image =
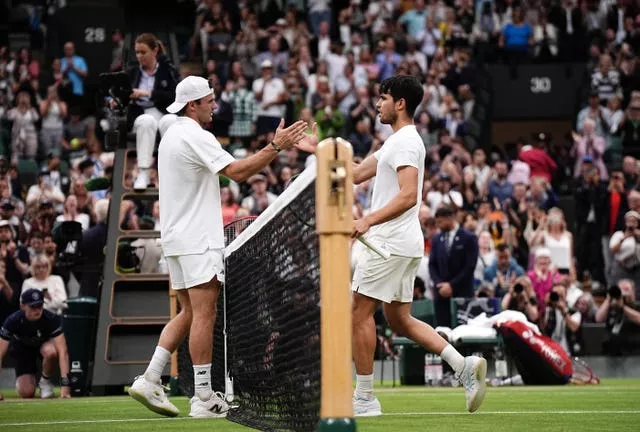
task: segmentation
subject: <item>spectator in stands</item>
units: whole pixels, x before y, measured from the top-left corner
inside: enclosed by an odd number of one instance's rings
[[[51,152],[59,152],[61,149],[61,144],[64,131],[64,121],[67,116],[67,104],[61,100],[58,93],[58,89],[54,86],[50,86],[47,91],[47,97],[40,104],[40,113],[42,116],[42,127],[40,136],[42,143],[42,153],[47,155]]]
[[[76,106],[69,106],[69,120],[64,127],[64,133],[62,143],[62,158],[72,165],[74,165],[84,158],[88,135],[88,127],[87,122],[82,120],[82,111],[80,107]]]
[[[229,187],[224,187],[220,189],[222,207],[223,225],[227,224],[234,220],[238,209],[240,207],[235,198],[233,190]]]
[[[261,174],[255,174],[247,180],[247,183],[251,185],[252,194],[243,199],[241,206],[246,209],[249,210],[251,215],[257,216],[263,212],[268,206],[274,202],[277,196],[267,190],[267,179],[265,175]]]
[[[541,63],[555,60],[558,54],[558,36],[555,26],[549,22],[546,11],[541,11],[541,15],[538,22],[533,29],[533,39],[534,43],[533,54],[534,58]]]
[[[605,301],[601,304],[596,313],[595,318],[596,322],[605,322],[609,333],[609,339],[605,344],[605,352],[608,354],[619,355],[625,352],[634,341],[630,339],[631,335],[637,332],[637,327],[629,327],[628,322],[640,327],[640,312],[634,309],[635,295],[635,288],[636,286],[632,280],[621,279],[617,285],[613,285],[609,288]]]
[[[602,258],[601,233],[603,222],[603,218],[609,210],[609,206],[603,207],[607,194],[606,188],[600,180],[600,172],[594,167],[589,165],[575,191],[576,224],[578,244],[576,248],[577,261],[581,274],[586,270],[590,271],[594,279],[605,284],[604,262]]]
[[[107,240],[107,218],[109,207],[109,199],[101,199],[96,202],[95,209],[96,224],[84,232],[79,254],[85,258],[85,269],[79,277],[80,287],[80,295],[99,298],[99,284],[102,272],[102,266],[104,262],[104,250]]]
[[[614,284],[618,283],[621,279],[631,279],[636,285],[640,284],[640,249],[637,247],[640,243],[640,228],[639,230],[640,214],[632,210],[625,214],[624,219],[625,223],[624,230],[616,231],[611,237],[609,244],[610,250],[613,255],[613,260],[610,283]]]
[[[501,206],[506,199],[511,197],[513,193],[513,185],[507,180],[508,170],[507,162],[499,160],[494,165],[495,177],[489,181],[488,190],[489,197],[492,199],[497,199]]]
[[[499,244],[496,248],[496,259],[494,263],[485,270],[483,279],[494,286],[495,297],[503,297],[509,291],[511,286],[515,283],[516,279],[524,275],[524,271],[511,256],[511,252],[508,245],[504,244]]]
[[[606,143],[603,137],[595,135],[596,122],[588,117],[583,124],[582,136],[574,132],[572,134],[574,142],[572,152],[576,160],[573,174],[575,179],[579,178],[582,174],[582,169],[583,163],[587,162],[599,170],[600,177],[603,181],[608,179],[608,173],[603,158],[606,147]]]
[[[72,105],[81,105],[84,94],[84,81],[88,74],[88,68],[84,58],[75,54],[75,46],[73,42],[70,41],[64,44],[64,56],[61,60],[61,70],[65,77],[71,82],[74,99],[69,103]]]
[[[572,312],[567,305],[565,288],[563,284],[556,283],[547,297],[543,328],[543,332],[561,345],[567,354],[571,354],[568,335],[574,334],[579,330],[581,322],[581,313],[578,311]]]
[[[232,83],[230,98],[230,102],[232,106],[233,116],[233,122],[229,128],[229,134],[232,138],[241,139],[246,146],[250,137],[254,135],[256,129],[255,125],[256,117],[256,104],[255,95],[251,90],[247,88],[247,81],[245,77],[240,76],[235,83]]]
[[[455,220],[455,211],[448,205],[437,210],[435,214],[436,220],[440,233],[432,238],[432,247],[429,259],[429,272],[434,288],[436,323],[441,326],[451,326],[451,320],[450,301],[452,297],[462,297],[469,298],[474,296],[474,271],[477,263],[478,253],[478,242],[476,236],[462,228]]]
[[[620,169],[612,171],[605,197],[603,201],[602,214],[601,241],[605,275],[608,281],[611,275],[613,260],[613,255],[609,246],[611,236],[616,232],[624,229],[625,224],[624,215],[629,211],[629,206],[625,192],[625,185],[624,174]],[[640,204],[640,192],[636,191],[631,191],[628,198],[637,200]]]
[[[537,298],[532,286],[531,282],[527,276],[519,277],[509,284],[509,290],[502,299],[501,304],[502,310],[515,310],[524,313],[528,320],[533,323],[537,322],[539,317],[538,304]]]
[[[61,190],[53,186],[50,176],[49,170],[45,168],[42,168],[38,175],[38,183],[31,186],[28,191],[26,199],[26,204],[28,208],[33,210],[37,209],[40,204],[45,201],[49,201],[53,205],[60,205],[64,203],[65,199],[64,195]]]
[[[166,107],[173,102],[175,95],[175,87],[178,81],[178,73],[167,57],[162,42],[154,35],[150,33],[142,33],[135,39],[135,49],[138,65],[127,69],[126,73],[129,77],[133,90],[130,96],[132,101],[128,110],[128,125],[136,134],[136,146],[138,169],[138,175],[134,183],[134,190],[144,190],[150,185],[150,171],[153,161],[153,153],[158,132],[162,135],[176,119],[176,115],[166,114]]]
[[[30,233],[28,250],[31,261],[38,255],[45,254],[44,243],[44,234],[38,231]]]
[[[523,146],[519,153],[518,158],[530,166],[530,177],[542,177],[550,184],[557,169],[557,163],[550,157],[545,148],[549,140],[549,135],[542,133],[540,133],[535,136],[535,143],[531,146],[527,145]]]
[[[478,236],[478,249],[479,247],[478,262],[474,274],[475,285],[476,287],[483,281],[486,270],[494,265],[496,260],[496,254],[494,244],[492,239],[490,233],[486,231],[482,231]]]
[[[31,261],[31,274],[34,275],[23,282],[21,293],[23,294],[29,290],[34,289],[42,292],[44,299],[44,309],[57,315],[61,315],[66,308],[67,294],[65,285],[63,279],[59,276],[51,274],[52,268],[49,259],[44,255],[38,255]]]
[[[610,118],[611,114],[608,108],[601,105],[600,100],[599,93],[596,89],[592,89],[588,101],[588,105],[578,112],[576,127],[578,131],[582,131],[583,129],[584,122],[588,119],[595,121],[595,135],[604,137],[608,131],[607,127],[609,124],[608,118]]]
[[[512,22],[505,25],[499,40],[499,46],[504,49],[505,57],[505,61],[512,65],[520,63],[528,59],[529,51],[529,46],[533,44],[533,32],[529,24],[524,21],[523,13],[521,7],[515,7],[512,12]]]
[[[622,137],[622,145],[624,154],[636,156],[640,156],[640,152],[638,150],[638,144],[640,144],[640,99],[637,98],[632,100],[626,110],[623,118],[621,121],[620,130]]]
[[[27,249],[17,243],[13,237],[13,232],[9,221],[0,220],[0,258],[5,262],[6,278],[14,292],[20,292],[21,287],[25,276],[29,273],[30,258]]]
[[[64,209],[63,214],[59,215],[56,219],[57,222],[74,221],[80,223],[83,231],[89,229],[90,223],[90,218],[88,214],[84,213],[78,211],[78,203],[77,198],[74,194],[67,195],[64,205]]]
[[[62,318],[48,311],[43,310],[44,298],[41,292],[37,290],[27,290],[21,297],[21,310],[14,313],[5,320],[0,332],[0,366],[10,348],[17,360],[16,379],[16,389],[19,396],[23,398],[34,398],[36,391],[36,377],[38,366],[38,359],[42,357],[42,372],[40,380],[37,384],[40,390],[40,397],[44,399],[54,397],[53,385],[49,379],[54,372],[56,358],[59,363],[62,387],[60,393],[61,398],[70,398],[69,377],[69,362],[65,337],[62,331]]]
[[[562,210],[555,207],[549,210],[546,226],[533,236],[530,243],[531,246],[542,246],[549,251],[552,265],[557,269],[562,269],[569,270],[572,275],[576,275],[573,254],[573,236],[567,229],[566,222]]]
[[[618,71],[613,67],[611,55],[607,54],[601,54],[598,67],[593,73],[591,79],[591,84],[592,88],[598,91],[600,102],[605,103],[614,96],[621,96],[620,91],[620,76]]]
[[[270,60],[266,60],[261,63],[261,77],[254,81],[252,90],[258,103],[256,130],[256,135],[260,135],[268,133],[276,129],[281,119],[284,118],[286,106],[287,96],[286,88],[284,82],[279,78],[274,76],[273,65]]]
[[[530,270],[527,274],[532,283],[532,286],[536,294],[539,305],[546,305],[546,296],[551,291],[553,284],[560,278],[556,271],[551,268],[551,252],[546,248],[540,247],[535,250],[534,266],[533,270]]]
[[[436,189],[428,192],[426,198],[426,202],[432,210],[437,210],[442,205],[453,205],[457,208],[462,208],[464,203],[463,197],[459,191],[451,189],[452,185],[451,177],[447,174],[441,173],[438,178]]]
[[[34,159],[37,153],[38,145],[38,138],[36,128],[36,122],[40,119],[36,109],[32,107],[30,97],[27,92],[23,92],[18,93],[16,107],[12,109],[7,113],[7,118],[14,123],[11,130],[11,141],[12,161],[17,162],[19,158],[28,159]]]

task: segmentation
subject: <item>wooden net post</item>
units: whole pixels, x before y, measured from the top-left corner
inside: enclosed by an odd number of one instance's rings
[[[316,204],[316,225],[319,236],[320,260],[321,326],[321,416],[319,431],[355,431],[356,427],[353,417],[352,396],[352,382],[351,309],[350,286],[351,279],[350,264],[350,235],[353,228],[352,147],[346,140],[329,138],[319,143],[317,151]]]

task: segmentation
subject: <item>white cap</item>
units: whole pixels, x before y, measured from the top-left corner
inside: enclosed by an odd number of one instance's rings
[[[260,67],[262,68],[260,69],[267,68],[273,68],[273,63],[269,60],[265,60],[263,62],[262,60]]]
[[[188,76],[179,83],[176,87],[176,97],[175,102],[168,106],[166,110],[170,113],[176,113],[185,107],[188,102],[198,100],[213,93],[213,91],[210,87],[208,81],[204,78],[196,76]]]
[[[538,247],[535,252],[534,256],[536,257],[534,258],[546,257],[551,258],[551,253],[549,249],[545,247]]]

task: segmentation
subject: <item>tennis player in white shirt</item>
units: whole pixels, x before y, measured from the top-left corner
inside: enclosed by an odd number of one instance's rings
[[[353,338],[353,353],[357,379],[353,402],[355,416],[377,416],[382,414],[381,405],[373,393],[373,371],[376,336],[374,314],[381,303],[386,319],[394,331],[407,337],[430,351],[438,354],[452,367],[465,389],[467,410],[472,412],[478,409],[485,396],[486,360],[475,356],[464,357],[427,324],[410,316],[414,282],[424,252],[423,237],[418,216],[421,202],[425,162],[425,148],[413,122],[413,116],[424,95],[420,81],[411,76],[394,76],[382,82],[376,106],[381,123],[391,125],[393,133],[379,150],[354,167],[354,183],[359,184],[375,176],[376,180],[373,191],[371,211],[368,215],[355,221],[353,237],[366,235],[369,241],[388,250],[392,255],[386,260],[367,248],[360,248],[352,284],[353,296],[352,318]]]
[[[161,375],[171,356],[189,332],[189,350],[193,364],[195,394],[191,401],[190,417],[225,417],[229,408],[221,393],[214,393],[211,386],[211,368],[213,344],[213,331],[216,315],[216,305],[224,275],[223,249],[224,239],[218,174],[223,174],[237,182],[244,181],[264,168],[277,156],[280,150],[285,150],[305,141],[307,124],[300,120],[286,129],[282,120],[276,131],[272,142],[260,151],[247,159],[235,160],[203,126],[211,121],[216,104],[213,93],[206,79],[190,75],[177,85],[175,102],[167,108],[168,112],[178,114],[178,118],[165,133],[160,143],[158,158],[161,244],[168,266],[172,288],[176,290],[182,311],[164,327],[150,363],[144,374],[136,378],[129,391],[132,397],[153,411],[168,416],[177,416],[180,412],[167,398],[161,385]]]

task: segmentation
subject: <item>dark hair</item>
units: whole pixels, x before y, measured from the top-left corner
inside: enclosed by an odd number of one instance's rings
[[[44,240],[44,233],[43,233],[39,231],[35,231],[31,233],[30,238],[30,239],[37,238],[43,240]]]
[[[455,214],[455,212],[451,206],[442,206],[435,212],[435,216],[436,218],[443,217],[453,217]]]
[[[176,113],[177,116],[184,116],[186,113],[186,108],[187,110],[188,102],[183,108]],[[201,98],[194,101],[190,101],[190,102],[194,102],[199,105],[201,104],[204,99],[204,97]]]
[[[507,244],[501,243],[503,244],[499,244],[496,248],[496,251],[499,252],[509,252],[510,250],[509,246]]]
[[[413,118],[416,109],[423,99],[424,91],[421,84],[417,78],[407,75],[397,75],[384,80],[380,86],[380,94],[388,94],[393,98],[394,102],[403,99],[405,100],[406,110],[408,115]]]
[[[150,33],[142,33],[136,38],[135,43],[144,44],[148,46],[151,50],[158,49],[158,55],[165,54],[165,49],[163,44],[154,34]]]

